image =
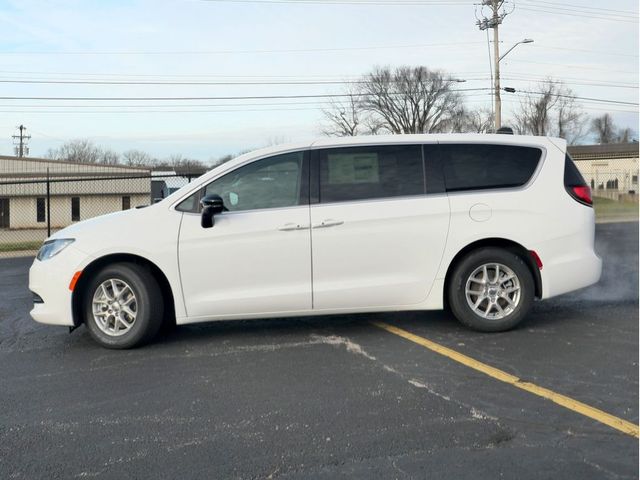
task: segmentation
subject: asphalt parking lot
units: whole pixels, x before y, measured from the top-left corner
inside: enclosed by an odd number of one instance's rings
[[[371,324],[373,320],[393,325],[508,373],[637,425],[638,421],[638,222],[597,225],[597,250],[606,263],[602,283],[582,291],[537,304],[529,320],[516,331],[486,335],[463,329],[445,312],[364,315],[229,322],[182,327],[143,349],[111,352],[95,345],[83,327],[70,335],[66,329],[37,325],[27,316],[31,301],[27,286],[28,257],[0,260],[0,478],[151,478],[490,478],[638,478],[638,439],[568,408],[489,376]]]

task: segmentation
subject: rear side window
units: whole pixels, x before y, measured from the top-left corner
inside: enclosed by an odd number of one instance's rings
[[[564,180],[564,184],[566,187],[581,186],[585,186],[587,185],[582,175],[572,159],[567,153],[565,159]]]
[[[536,169],[542,154],[541,150],[537,148],[508,145],[470,144],[440,144],[439,149],[439,154],[444,174],[446,190],[450,192],[455,191],[517,187],[525,184],[529,181]]]
[[[323,203],[417,195],[424,194],[425,188],[421,145],[389,145],[387,146],[335,148],[318,151],[320,185],[319,192],[319,201]]]

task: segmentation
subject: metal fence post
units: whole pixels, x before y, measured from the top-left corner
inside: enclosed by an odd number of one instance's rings
[[[51,211],[50,204],[50,183],[49,168],[47,168],[46,194],[47,214],[47,236],[48,238],[51,234],[51,220],[50,215]]]

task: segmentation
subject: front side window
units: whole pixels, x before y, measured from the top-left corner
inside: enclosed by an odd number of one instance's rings
[[[387,146],[335,148],[320,150],[318,154],[320,183],[319,200],[324,203],[415,195],[423,194],[425,187],[421,147],[417,145],[391,145]]]
[[[448,192],[456,191],[486,189],[519,187],[527,183],[533,175],[540,160],[542,153],[539,148],[508,145],[470,144],[441,144],[438,149],[445,180],[445,185]]]
[[[303,184],[303,166],[304,152],[296,152],[274,156],[253,162],[237,169],[212,182],[206,186],[204,195],[217,194],[221,196],[228,211],[242,211],[259,209],[291,207],[305,203],[305,194]]]

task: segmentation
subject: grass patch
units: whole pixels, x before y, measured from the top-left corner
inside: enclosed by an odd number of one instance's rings
[[[625,219],[638,218],[638,202],[630,202],[618,201],[606,198],[598,197],[593,197],[593,203],[597,220],[598,219]]]
[[[43,242],[41,241],[27,241],[23,242],[19,242],[9,243],[0,244],[0,252],[12,252],[17,251],[38,250]]]

